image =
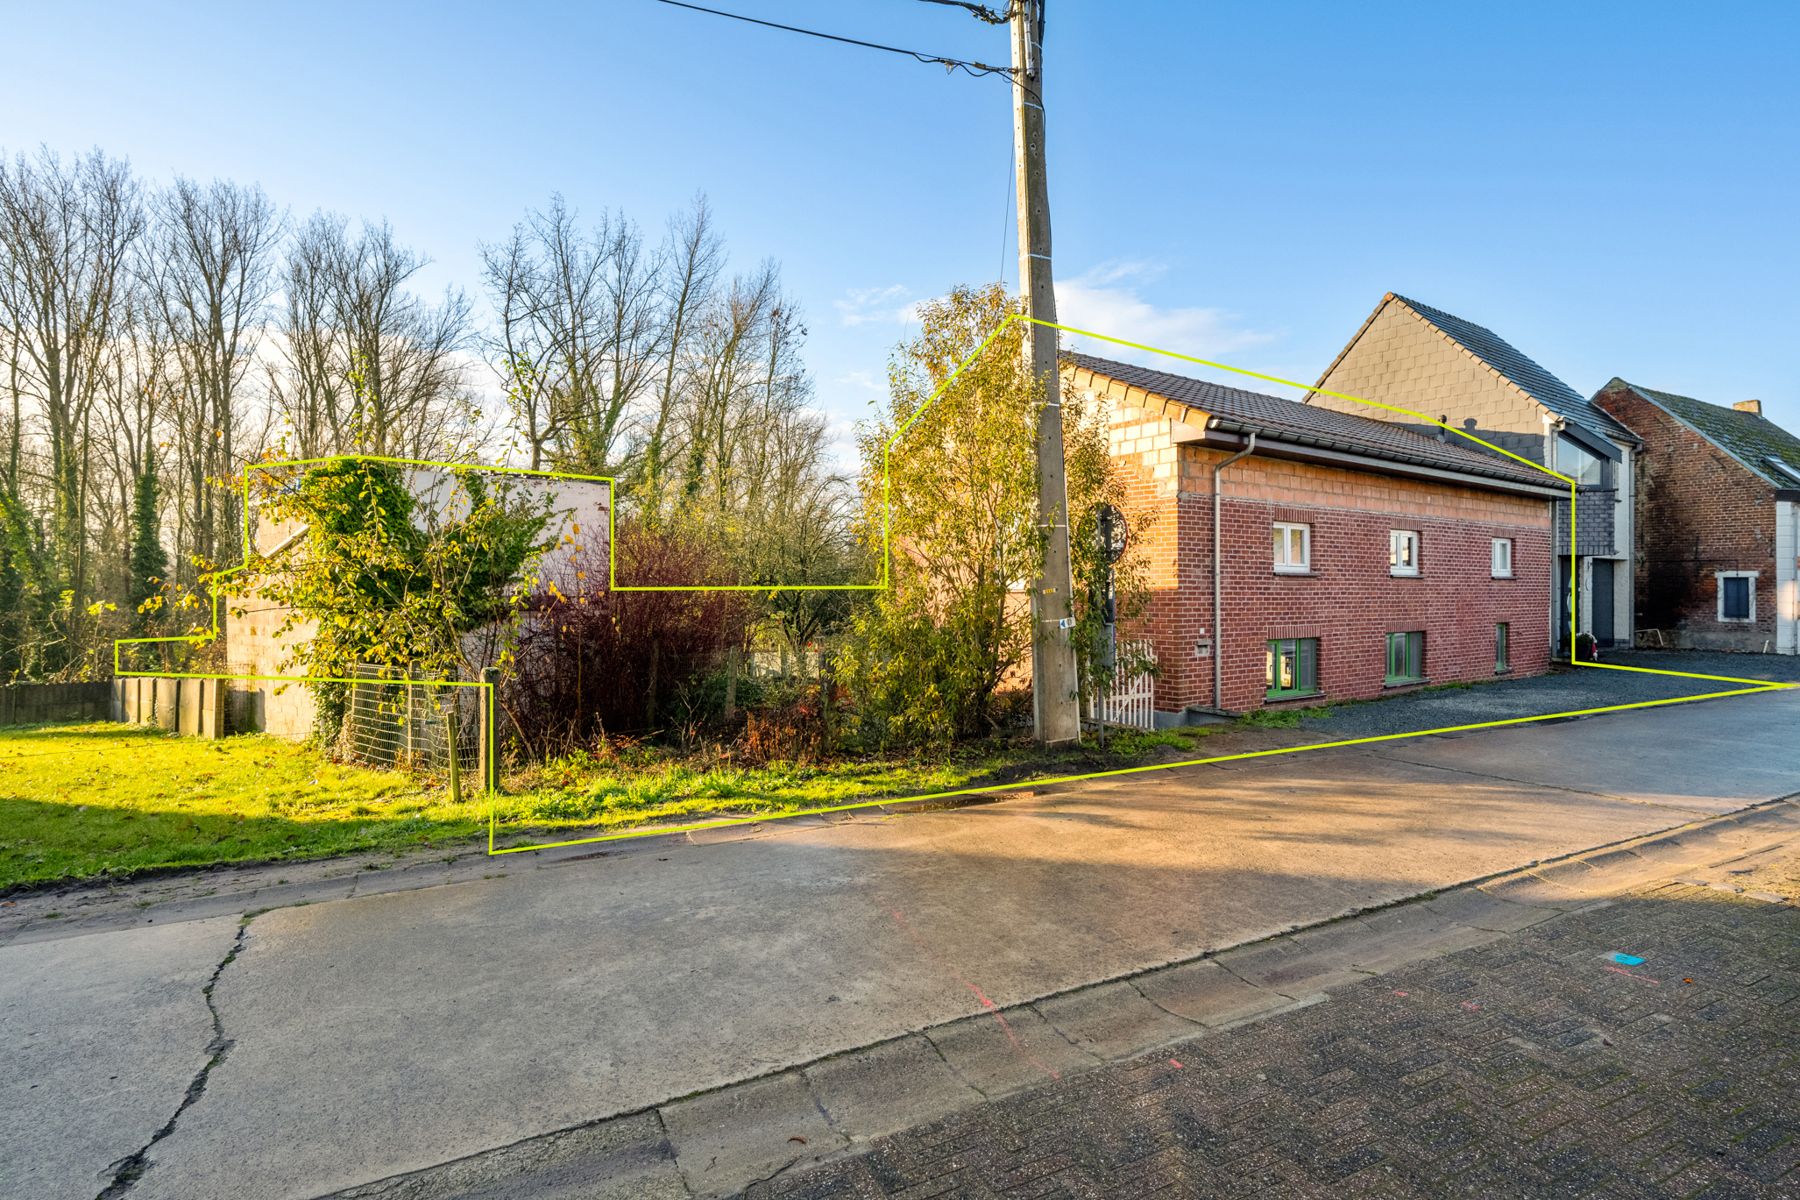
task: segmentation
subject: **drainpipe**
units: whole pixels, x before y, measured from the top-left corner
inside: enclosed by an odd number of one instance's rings
[[[1222,472],[1240,460],[1252,454],[1255,450],[1257,434],[1252,430],[1243,449],[1214,465],[1212,469],[1212,542],[1213,632],[1213,675],[1212,706],[1215,711],[1222,711],[1222,661],[1224,645],[1222,626],[1222,513],[1220,489]]]

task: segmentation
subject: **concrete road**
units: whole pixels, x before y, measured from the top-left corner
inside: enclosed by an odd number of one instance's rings
[[[90,1200],[114,1181],[117,1168],[138,1151],[176,1111],[192,1081],[212,1056],[215,1029],[204,992],[238,933],[239,921],[231,917],[178,925],[12,947],[0,956],[0,1196],[53,1200]]]
[[[1800,791],[1799,693],[1787,692],[1520,729],[1304,754],[1137,777],[959,811],[832,823],[817,821],[650,843],[557,867],[440,887],[274,911],[255,918],[210,996],[220,1029],[170,1022],[157,1043],[169,1062],[135,1094],[132,1119],[92,1116],[66,1095],[44,1111],[68,1136],[30,1137],[16,1108],[0,1117],[0,1158],[26,1178],[97,1178],[131,1138],[180,1117],[147,1151],[131,1197],[311,1197],[782,1068],[932,1024],[1181,959],[1251,938]],[[42,1061],[22,1054],[13,1031],[21,1020],[50,1047],[93,1022],[75,985],[39,973],[28,986],[15,963],[39,944],[0,948],[0,1011],[8,1014],[0,1060],[8,1079]],[[109,1067],[126,1076],[140,1068],[141,1025],[158,992],[125,979],[109,1002],[120,1030]],[[119,933],[53,943],[87,979],[133,957],[100,942]],[[179,1069],[229,1042],[194,1096]],[[217,959],[195,974],[196,995]],[[53,1072],[43,1086],[75,1086]]]

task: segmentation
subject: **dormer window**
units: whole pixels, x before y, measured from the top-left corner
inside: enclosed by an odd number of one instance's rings
[[[1607,461],[1566,435],[1559,435],[1556,440],[1556,471],[1574,480],[1581,486],[1605,486],[1607,479]]]

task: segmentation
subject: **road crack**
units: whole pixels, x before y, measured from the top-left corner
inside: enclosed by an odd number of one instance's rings
[[[213,1026],[213,1035],[206,1048],[208,1058],[190,1082],[182,1100],[170,1118],[136,1151],[111,1165],[113,1179],[97,1196],[95,1200],[118,1200],[129,1192],[149,1167],[148,1156],[153,1147],[173,1133],[181,1117],[204,1093],[211,1073],[228,1056],[236,1041],[225,1036],[223,1023],[214,999],[214,990],[223,972],[242,952],[252,915],[241,920],[230,948],[216,967],[202,991]]]

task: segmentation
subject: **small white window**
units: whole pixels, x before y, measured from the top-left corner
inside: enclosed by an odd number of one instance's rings
[[[1494,578],[1513,578],[1513,554],[1514,544],[1512,539],[1495,537],[1492,541],[1491,560],[1491,573]]]
[[[1755,591],[1759,572],[1716,572],[1718,599],[1718,618],[1721,622],[1736,623],[1753,623],[1756,618]]]
[[[1273,565],[1276,573],[1301,574],[1310,572],[1310,525],[1276,522],[1273,526]]]
[[[1419,558],[1419,535],[1416,531],[1392,530],[1390,536],[1390,574],[1397,576],[1415,576],[1420,573]]]

